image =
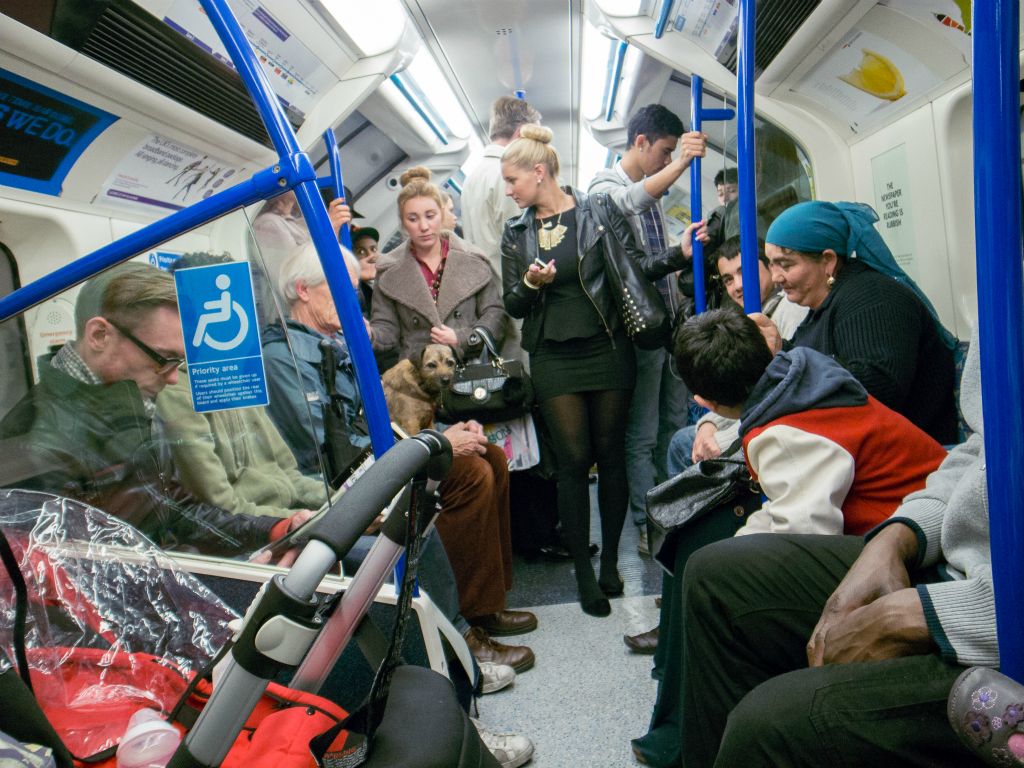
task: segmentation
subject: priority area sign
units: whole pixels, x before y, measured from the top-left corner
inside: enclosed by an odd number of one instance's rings
[[[268,405],[269,400],[250,270],[248,262],[230,262],[178,270],[174,274],[177,297],[184,339],[189,382],[194,410],[201,413],[229,409]]]

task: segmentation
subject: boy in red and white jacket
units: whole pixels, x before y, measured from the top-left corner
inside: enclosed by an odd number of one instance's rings
[[[773,356],[755,321],[731,309],[722,309],[691,318],[677,333],[675,351],[679,372],[699,403],[724,416],[740,419],[740,434],[750,472],[768,499],[736,534],[770,533],[863,534],[890,516],[909,493],[924,487],[926,478],[947,454],[934,439],[871,396],[849,372],[832,359],[803,346]]]

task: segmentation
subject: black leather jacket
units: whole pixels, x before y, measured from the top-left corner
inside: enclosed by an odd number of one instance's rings
[[[580,278],[583,289],[593,303],[610,338],[622,325],[605,276],[603,248],[617,249],[619,257],[629,257],[636,260],[647,278],[653,281],[689,265],[679,246],[673,246],[658,254],[649,255],[637,246],[628,220],[605,192],[589,196],[568,186],[564,190],[573,195],[576,203],[577,239]],[[538,347],[542,316],[545,310],[544,289],[533,289],[523,283],[529,266],[538,255],[534,208],[529,207],[519,216],[506,222],[501,244],[503,287],[503,296],[506,309],[512,317],[523,318],[522,347],[531,353]],[[600,217],[594,206],[602,206]]]

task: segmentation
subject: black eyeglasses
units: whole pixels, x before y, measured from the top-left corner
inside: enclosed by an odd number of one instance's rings
[[[113,321],[108,318],[103,318],[120,333],[128,339],[157,364],[157,374],[166,374],[182,365],[185,361],[185,358],[175,357],[165,357],[139,339],[127,329],[118,323]]]

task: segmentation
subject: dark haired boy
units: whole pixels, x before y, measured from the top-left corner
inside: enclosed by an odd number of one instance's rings
[[[923,487],[926,478],[944,458],[945,452],[935,440],[869,395],[856,379],[834,360],[803,346],[773,356],[756,322],[734,310],[722,308],[690,319],[677,333],[674,351],[679,372],[699,403],[723,416],[740,419],[740,434],[750,471],[768,499],[737,534],[764,532],[862,534],[889,516],[906,495]]]
[[[621,159],[613,168],[600,171],[591,183],[588,194],[607,193],[629,219],[638,245],[648,254],[659,253],[669,246],[661,198],[681,176],[695,157],[705,156],[707,138],[700,132],[686,133],[680,118],[659,103],[640,108],[630,119],[627,128],[627,147]],[[667,350],[636,350],[637,374],[626,432],[626,467],[630,491],[629,514],[639,529],[641,554],[648,554],[645,538],[645,494],[650,488],[667,477],[666,458],[670,437],[686,423],[686,393],[671,373]],[[672,314],[679,304],[669,277],[655,282]],[[673,154],[681,144],[681,151],[673,159]]]
[[[720,169],[714,178],[714,184],[716,188],[716,195],[720,206],[724,206],[738,198],[738,170],[734,167]]]

